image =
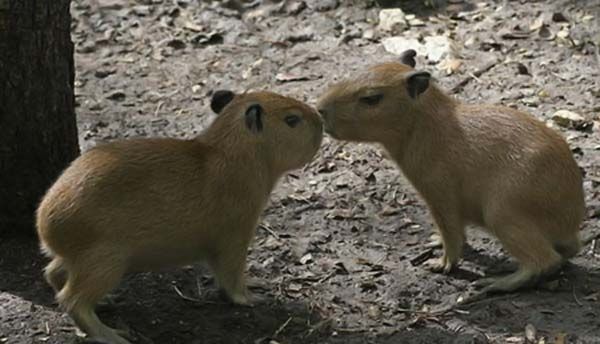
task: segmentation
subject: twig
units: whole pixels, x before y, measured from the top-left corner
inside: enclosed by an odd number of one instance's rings
[[[333,270],[325,276],[320,279],[316,282],[316,284],[320,284],[332,277],[332,276],[336,274],[336,272],[337,271]]]
[[[410,259],[410,262],[412,266],[416,266],[420,265],[426,261],[430,258],[434,256],[433,255],[434,250],[431,248],[429,248],[418,255]]]
[[[319,322],[313,326],[309,329],[307,334],[303,337],[305,338],[309,338],[314,333],[321,330],[324,327],[331,324],[331,319],[327,318]]]
[[[401,313],[420,314],[430,316],[439,316],[451,311],[458,311],[454,309],[455,305],[449,305],[451,306],[446,306],[436,310],[427,311],[417,310],[402,308],[396,308],[395,310]],[[460,313],[464,314],[469,312],[466,311],[459,311],[456,313]]]
[[[600,238],[600,232],[596,233],[593,233],[588,236],[587,236],[581,240],[582,244],[584,246],[590,243],[592,243],[594,246],[593,242]]]
[[[183,299],[188,301],[197,302],[201,302],[201,300],[190,297],[183,294],[178,288],[178,287],[174,285],[173,288],[178,295]]]
[[[160,101],[157,105],[156,110],[155,108],[154,116],[157,116],[164,102],[162,101]]]
[[[280,239],[279,235],[276,233],[271,229],[270,230],[270,225],[266,224],[263,224],[259,225],[259,228],[263,229],[269,233],[270,234],[277,239]]]
[[[353,333],[364,332],[367,330],[364,328],[337,328],[336,331],[338,332]]]
[[[471,73],[469,73],[469,76],[473,79],[479,83],[481,83],[481,81],[475,74]]]
[[[466,300],[461,303],[456,305],[457,306],[461,306],[461,307],[465,306],[468,308],[470,308],[475,305],[487,302],[492,302],[507,299],[514,297],[514,294],[503,294],[505,295],[501,295],[493,297],[487,297],[480,299],[476,299],[472,301],[469,301],[469,298],[465,299]]]
[[[465,87],[471,80],[476,79],[486,72],[490,70],[500,62],[499,60],[495,60],[493,61],[488,63],[482,67],[471,73],[465,78],[462,80],[456,85],[450,89],[451,94],[452,93],[457,93]]]
[[[583,306],[583,305],[579,300],[576,295],[575,288],[573,285],[572,291],[575,302],[581,307]]]
[[[290,317],[273,333],[272,338],[275,338],[285,329],[292,319],[292,317]]]

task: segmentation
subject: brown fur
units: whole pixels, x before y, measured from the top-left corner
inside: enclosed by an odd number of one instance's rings
[[[108,292],[115,287],[125,273],[172,267],[201,260],[207,261],[213,270],[217,281],[234,303],[245,304],[249,302],[244,280],[246,254],[261,212],[271,191],[282,174],[289,170],[298,168],[310,161],[318,150],[322,136],[322,123],[316,111],[296,100],[267,92],[257,92],[236,96],[225,108],[209,128],[193,140],[159,139],[137,139],[104,144],[90,150],[74,161],[48,191],[37,210],[37,229],[43,250],[53,259],[46,269],[47,282],[56,290],[59,302],[69,313],[80,328],[91,336],[112,343],[128,343],[97,319],[92,307]],[[264,131],[252,133],[245,123],[244,113],[251,104],[258,104],[264,109]],[[284,122],[285,115],[294,114],[304,119],[293,129]]]
[[[433,270],[448,272],[459,262],[465,238],[465,226],[471,224],[485,227],[501,241],[505,249],[521,263],[519,271],[500,279],[485,281],[492,284],[483,291],[509,291],[533,283],[541,275],[555,270],[565,260],[576,254],[580,247],[578,234],[585,210],[581,174],[564,139],[560,135],[526,113],[500,106],[463,104],[447,96],[432,82],[426,90],[415,98],[411,98],[407,91],[407,76],[414,70],[407,65],[392,62],[380,64],[353,78],[332,86],[320,99],[317,106],[325,120],[325,130],[336,138],[344,140],[381,143],[425,200],[441,233],[444,250],[443,257],[433,264]],[[366,104],[358,99],[371,94],[383,94],[381,101],[375,105]]]

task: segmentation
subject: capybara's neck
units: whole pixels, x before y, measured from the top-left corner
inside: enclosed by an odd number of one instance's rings
[[[457,116],[457,112],[460,105],[457,101],[445,94],[436,85],[431,85],[427,92],[413,102],[407,104],[408,109],[402,109],[403,114],[398,114],[398,116],[408,113],[412,116],[412,121],[401,121],[395,124],[387,134],[382,136],[382,144],[402,169],[408,174],[418,173],[422,169],[437,156],[458,143],[461,131]]]
[[[221,125],[217,126],[213,125],[197,136],[194,140],[212,148],[215,153],[214,163],[220,166],[213,166],[221,171],[226,183],[237,183],[253,185],[264,194],[268,196],[279,179],[285,171],[278,170],[276,164],[275,157],[265,144],[252,135],[261,135],[249,132],[234,125]]]

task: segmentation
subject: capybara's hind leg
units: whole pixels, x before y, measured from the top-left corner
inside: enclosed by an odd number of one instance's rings
[[[44,276],[46,280],[54,290],[57,293],[63,288],[67,280],[67,271],[65,267],[63,259],[58,257],[54,257],[52,261],[45,267],[44,272]]]
[[[496,227],[494,231],[506,250],[520,263],[519,269],[515,272],[492,281],[492,283],[483,289],[483,292],[510,292],[521,288],[535,285],[541,277],[555,272],[561,267],[563,260],[562,256],[555,250],[552,244],[535,224],[535,221],[522,221],[521,224],[511,224],[505,225],[501,228]]]
[[[80,329],[88,335],[93,340],[104,343],[119,344],[131,344],[126,340],[117,334],[117,332],[104,324],[99,320],[94,310],[96,303],[105,295],[117,285],[123,275],[125,268],[120,261],[112,259],[110,260],[102,260],[87,259],[77,261],[77,264],[69,269],[69,276],[65,286],[58,296],[59,301]]]

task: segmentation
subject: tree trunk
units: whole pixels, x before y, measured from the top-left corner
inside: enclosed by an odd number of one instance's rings
[[[77,130],[74,106],[74,74],[73,45],[70,35],[70,0],[0,0],[0,237],[10,232],[35,233],[33,227],[35,210],[43,194],[61,172],[79,153]]]

